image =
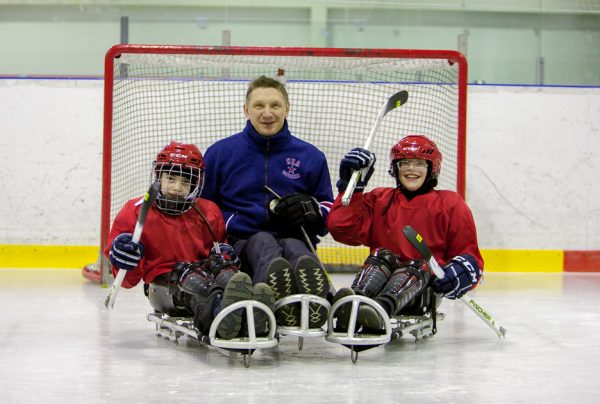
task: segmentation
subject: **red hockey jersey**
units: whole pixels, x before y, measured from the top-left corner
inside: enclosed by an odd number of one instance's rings
[[[144,247],[144,255],[138,266],[132,271],[128,271],[122,285],[125,288],[132,288],[142,280],[146,283],[150,283],[159,275],[170,272],[175,264],[180,261],[198,261],[207,257],[214,244],[209,230],[199,214],[191,208],[180,215],[170,215],[163,213],[154,204],[149,211],[146,219],[140,241]],[[120,234],[125,232],[133,233],[141,206],[142,198],[129,200],[117,215],[112,226],[104,253],[108,257],[113,240]],[[205,199],[199,199],[195,202],[210,224],[219,242],[226,242],[226,236],[224,223],[221,211],[213,202]],[[113,273],[115,276],[119,269],[113,267]]]
[[[350,245],[364,245],[370,247],[371,253],[377,248],[384,247],[398,255],[401,260],[422,258],[404,236],[402,230],[406,225],[410,225],[422,235],[438,263],[442,266],[457,255],[468,254],[473,256],[483,271],[483,260],[478,247],[476,229],[471,211],[460,195],[454,191],[435,190],[413,197],[410,201],[398,190],[391,188],[376,188],[370,192],[354,194],[348,206],[341,206],[341,194],[336,198],[328,218],[328,229],[335,240]]]

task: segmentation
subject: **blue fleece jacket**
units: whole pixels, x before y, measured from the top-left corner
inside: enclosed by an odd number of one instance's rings
[[[292,193],[300,193],[312,196],[319,202],[324,221],[317,233],[322,236],[328,233],[325,224],[333,199],[333,195],[329,171],[324,153],[311,144],[293,136],[288,129],[287,121],[277,134],[270,137],[259,135],[248,120],[243,131],[218,141],[207,149],[204,157],[206,165],[205,180],[202,196],[215,202],[222,210],[228,234],[238,238],[246,238],[260,231],[266,231],[277,237],[288,237],[294,233],[299,234],[298,229],[284,229],[269,219],[268,204],[274,198],[273,194],[266,190],[265,184],[281,196]],[[313,243],[319,242],[315,234],[309,234]]]

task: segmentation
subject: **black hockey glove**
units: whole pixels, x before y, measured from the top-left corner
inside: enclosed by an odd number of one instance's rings
[[[432,286],[435,292],[442,295],[447,298],[452,299],[458,299],[478,284],[482,273],[476,261],[471,255],[466,254],[464,255],[455,257],[443,267],[445,277],[442,279],[437,278],[433,281]]]
[[[323,224],[323,219],[319,205],[316,199],[310,196],[298,193],[293,193],[271,201],[269,208],[270,212],[274,215],[277,220],[293,226],[306,226],[312,229],[316,228]]]
[[[336,184],[339,194],[345,191],[351,178],[353,171],[360,171],[361,173],[355,189],[355,191],[363,191],[374,171],[374,165],[376,161],[376,157],[374,153],[362,148],[352,148],[342,159],[340,163],[339,174],[339,178]]]
[[[119,269],[130,270],[134,270],[138,265],[144,254],[144,247],[141,242],[137,243],[132,242],[132,234],[128,233],[121,233],[113,241],[109,255],[110,261],[113,266]]]

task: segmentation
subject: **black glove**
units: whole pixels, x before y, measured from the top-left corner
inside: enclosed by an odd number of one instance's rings
[[[138,265],[144,254],[144,247],[142,243],[136,243],[132,242],[132,234],[128,233],[121,233],[113,241],[109,255],[110,261],[113,266],[119,269],[130,270],[134,270]]]
[[[351,178],[353,171],[361,171],[360,177],[355,188],[355,191],[363,191],[374,171],[374,165],[376,161],[376,157],[374,153],[362,148],[354,148],[347,153],[342,159],[340,163],[339,174],[339,178],[336,184],[339,194],[345,191]]]
[[[295,226],[307,226],[310,228],[315,228],[319,226],[323,223],[323,219],[319,205],[315,198],[310,196],[298,193],[292,193],[284,196],[277,200],[271,201],[269,208],[270,212],[275,215],[278,220],[287,224]]]
[[[442,268],[445,274],[443,279],[436,278],[431,285],[436,293],[441,294],[450,299],[458,299],[478,284],[482,273],[476,261],[471,255],[466,254],[464,255],[455,257]]]

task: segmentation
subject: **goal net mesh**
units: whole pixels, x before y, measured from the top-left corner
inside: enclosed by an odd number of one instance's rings
[[[388,56],[365,54],[317,55],[313,52],[285,52],[285,48],[275,48],[266,55],[263,47],[260,54],[228,54],[218,47],[216,53],[201,47],[197,53],[175,47],[156,48],[145,53],[124,51],[107,61],[106,82],[103,211],[101,248],[113,219],[127,200],[143,194],[149,186],[151,165],[158,151],[171,140],[194,143],[204,152],[213,142],[241,131],[246,122],[243,107],[247,87],[250,81],[262,75],[279,79],[286,83],[291,105],[288,122],[292,134],[313,144],[326,154],[333,187],[338,177],[339,161],[349,149],[363,146],[382,107],[390,96],[401,90],[409,91],[408,103],[386,114],[369,148],[377,155],[375,170],[366,190],[382,186],[395,186],[395,181],[388,174],[390,148],[401,138],[409,134],[423,134],[435,141],[444,156],[438,189],[461,191],[458,183],[465,165],[459,163],[461,137],[459,120],[465,109],[459,107],[459,69],[466,67],[448,60],[447,55],[408,57],[399,52],[390,51]],[[329,235],[321,239],[317,251],[324,264],[331,270],[351,268],[362,264],[368,253],[367,247],[351,247],[335,242]],[[243,155],[232,155],[231,159],[244,159]],[[108,270],[105,260],[101,271]]]

